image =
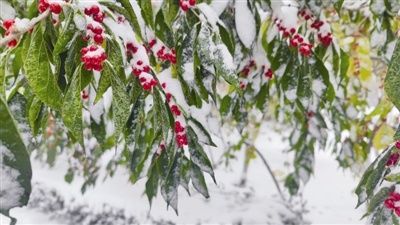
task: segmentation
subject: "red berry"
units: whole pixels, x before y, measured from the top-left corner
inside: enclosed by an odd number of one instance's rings
[[[137,65],[139,65],[139,66],[143,64],[143,61],[139,60],[137,61]]]
[[[90,29],[94,32],[92,33],[98,34],[102,34],[103,33],[103,29],[100,27],[95,27],[92,29]]]
[[[183,4],[182,3],[181,8],[184,12],[186,12],[190,9],[189,8],[187,4]]]
[[[177,116],[180,116],[181,115],[181,111],[180,110],[177,106],[178,105],[172,105],[171,108],[171,112]]]
[[[172,97],[172,94],[168,93],[166,93],[166,98],[167,102],[170,102]]]
[[[61,8],[60,4],[52,3],[54,4],[50,4],[50,11],[55,14],[60,14],[62,10],[62,6]]]
[[[85,8],[84,10],[84,14],[88,16],[90,16],[92,13],[90,9],[91,8]]]
[[[102,44],[104,40],[103,36],[99,34],[96,34],[94,37],[94,41],[98,44]]]
[[[11,48],[16,46],[18,42],[17,41],[16,39],[12,40],[11,41],[7,43],[7,46]]]
[[[100,8],[96,5],[92,5],[90,8],[90,10],[91,14],[95,15],[99,13],[100,12]]]
[[[3,24],[4,29],[9,30],[14,23],[15,23],[14,19],[7,19],[9,20],[5,20],[4,19]]]
[[[135,68],[134,67],[132,71],[135,76],[138,76],[143,72],[139,69]]]
[[[143,72],[149,73],[151,70],[152,69],[148,66],[144,66],[146,67],[143,67]]]
[[[93,19],[97,22],[102,23],[104,19],[104,13],[99,13],[94,15],[93,14]]]
[[[44,4],[39,4],[38,9],[40,13],[42,13],[46,11],[47,10],[49,6]]]
[[[196,0],[189,0],[189,4],[192,6],[194,6],[196,4]]]
[[[396,153],[391,154],[386,164],[386,166],[391,167],[391,166],[395,166],[398,162],[400,158],[400,154],[396,152]]]

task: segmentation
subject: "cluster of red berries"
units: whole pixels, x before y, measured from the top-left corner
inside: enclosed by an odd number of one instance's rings
[[[103,48],[99,47],[96,45],[90,45],[92,46],[85,47],[81,49],[81,60],[84,64],[85,69],[89,71],[93,71],[93,70],[97,71],[101,71],[103,68],[103,63],[107,58],[107,56]]]
[[[256,64],[254,60],[250,60],[244,67],[241,71],[241,73],[240,71],[241,76],[245,77],[249,77],[248,76],[251,71],[251,70],[256,68]]]
[[[42,13],[49,9],[50,9],[51,12],[55,14],[60,14],[62,10],[62,8],[60,4],[58,3],[49,3],[48,0],[39,0],[38,9],[40,13]]]
[[[311,20],[312,22],[310,27],[318,31],[317,32],[318,39],[321,43],[323,46],[327,47],[332,43],[333,37],[332,39],[332,35],[329,31],[325,34],[324,35],[322,31],[321,33],[321,29],[325,24],[325,22],[320,20],[314,20],[314,16],[312,14],[309,10],[304,9],[299,11],[299,15],[305,19],[307,22],[307,20]]]
[[[4,20],[2,24],[3,28],[6,30],[5,35],[6,36],[10,35],[12,31],[12,28],[15,23],[15,20],[13,19],[7,19],[9,20]],[[7,44],[7,46],[11,48],[16,46],[18,42],[16,39],[14,39],[10,41]]]
[[[298,50],[302,56],[307,57],[311,56],[312,52],[313,45],[309,43],[305,42],[304,38],[298,33],[296,33],[296,29],[294,28],[288,28],[283,25],[282,26],[282,21],[275,18],[275,23],[278,29],[282,34],[283,39],[284,38],[289,38],[289,43],[291,47],[298,48]]]
[[[389,196],[384,202],[385,207],[393,211],[394,211],[395,214],[400,217],[400,193],[395,192],[391,192]]]
[[[188,145],[188,142],[187,137],[185,132],[185,128],[183,127],[179,121],[176,121],[175,123],[175,127],[176,141],[179,148],[180,146],[180,148],[186,145]]]
[[[298,14],[299,15],[305,19],[306,21],[311,19],[314,18],[314,17],[311,12],[307,9],[303,9],[299,11]]]
[[[104,31],[102,27],[99,23],[89,23],[86,28],[87,28],[87,32],[85,37],[84,38],[85,41],[88,41],[92,37],[95,43],[100,45],[103,43],[104,39]]]
[[[155,52],[157,58],[162,61],[168,62],[168,61],[172,64],[176,64],[177,61],[176,56],[176,51],[173,49],[167,49],[167,47],[161,43],[159,44],[158,44],[156,39],[152,39],[149,43],[149,48],[154,52]]]
[[[333,39],[332,38],[332,34],[329,32],[324,35],[320,31],[321,28],[324,24],[324,22],[320,20],[315,20],[311,25],[311,27],[315,29],[318,33],[317,35],[319,40],[323,46],[327,47],[331,44]]]
[[[271,79],[273,76],[273,72],[271,68],[269,68],[264,72],[264,76],[267,78]]]
[[[400,158],[400,154],[399,151],[395,151],[397,152],[392,153],[389,157],[388,162],[387,160],[386,166],[390,167],[394,166],[398,164]],[[399,150],[400,148],[400,141],[398,141],[395,143],[395,147]]]
[[[84,11],[85,15],[90,16],[94,19],[93,20],[99,23],[102,23],[104,19],[105,15],[105,13],[100,10],[99,6],[95,5],[90,6],[92,7],[88,7],[84,9]]]
[[[181,9],[185,12],[189,11],[188,10],[196,5],[196,0],[179,0],[179,5]]]
[[[132,42],[128,42],[126,45],[126,51],[128,56],[133,56],[133,58],[131,62],[132,68],[132,74],[138,78],[140,83],[144,90],[149,91],[154,87],[156,86],[158,82],[154,79],[154,77],[150,74],[151,70],[150,66],[142,60],[139,56],[135,55],[139,50],[139,48],[145,48],[142,46],[136,45]]]
[[[175,133],[175,137],[178,147],[180,148],[185,146],[188,145],[187,134],[186,136],[185,128],[180,121],[176,120],[175,123],[174,131]],[[170,109],[172,113],[175,118],[179,117],[182,114],[179,108],[176,104],[174,104],[171,93],[167,91],[167,87],[166,83],[162,83],[162,87],[165,91],[166,95],[166,99],[169,105]]]

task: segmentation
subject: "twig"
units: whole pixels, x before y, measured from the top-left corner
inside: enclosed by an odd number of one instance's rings
[[[278,181],[275,176],[269,164],[266,159],[262,154],[257,148],[254,148],[256,152],[259,156],[263,162],[269,173],[272,178],[275,185],[281,198],[284,202],[288,202],[287,201],[279,185]]]
[[[50,12],[51,11],[47,10],[41,14],[37,17],[34,18],[29,21],[28,25],[18,30],[13,30],[13,31],[10,35],[3,37],[5,38],[0,39],[0,47],[4,46],[5,45],[11,41],[18,38],[22,35],[30,30],[39,22],[45,19],[50,13]]]

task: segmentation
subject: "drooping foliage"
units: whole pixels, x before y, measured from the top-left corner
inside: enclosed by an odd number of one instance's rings
[[[235,0],[174,0],[152,1],[146,0],[86,1],[80,0],[58,1],[44,0],[24,1],[0,0],[2,23],[0,45],[0,116],[10,123],[0,127],[1,156],[5,166],[20,171],[14,175],[23,191],[16,193],[19,204],[0,209],[7,216],[10,208],[25,205],[29,196],[31,171],[27,154],[33,151],[52,165],[57,155],[61,153],[67,156],[70,167],[64,179],[69,183],[77,175],[85,176],[82,192],[97,181],[103,163],[106,158],[108,175],[112,176],[118,167],[129,168],[131,183],[146,177],[146,194],[150,202],[160,192],[165,201],[178,213],[178,186],[190,191],[189,185],[205,197],[209,197],[205,174],[216,180],[212,163],[206,151],[213,148],[220,133],[212,129],[211,123],[227,126],[241,134],[237,143],[227,149],[225,155],[227,160],[235,156],[233,150],[246,149],[246,145],[256,138],[261,123],[267,119],[274,119],[290,131],[290,151],[294,153],[293,170],[284,180],[288,191],[292,196],[298,193],[313,173],[315,151],[322,149],[330,151],[342,167],[358,171],[375,156],[376,160],[367,168],[356,191],[359,196],[359,205],[368,201],[368,214],[375,224],[396,223],[400,210],[396,205],[400,198],[395,189],[400,177],[395,171],[398,167],[399,151],[394,143],[400,136],[393,128],[396,122],[398,102],[398,85],[400,46],[396,32],[400,27],[398,13],[400,5],[396,0],[346,1],[341,0],[329,1],[307,0],[303,1]],[[387,70],[384,89],[382,84]]]

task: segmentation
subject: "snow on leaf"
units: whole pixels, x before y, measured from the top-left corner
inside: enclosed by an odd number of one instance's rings
[[[191,163],[190,178],[191,176],[192,183],[195,189],[200,193],[206,198],[208,198],[210,197],[208,191],[206,183],[202,172],[198,166],[193,163]]]
[[[32,172],[28,153],[19,133],[16,123],[9,110],[5,101],[0,96],[0,121],[2,121],[2,125],[0,128],[0,173],[1,180],[0,191],[0,213],[9,217],[9,210],[14,207],[23,206],[27,204],[31,191],[31,182]]]
[[[189,146],[189,150],[191,158],[191,161],[197,165],[203,171],[209,173],[214,180],[215,182],[215,179],[213,169],[211,163],[203,149],[203,147],[198,143],[198,139],[197,136],[191,127],[188,127],[188,132]]]
[[[246,1],[235,1],[235,17],[236,29],[238,34],[241,41],[245,47],[250,48],[256,37],[256,23],[255,18],[248,6],[248,2]]]
[[[178,208],[177,210],[178,200],[178,188],[180,180],[180,176],[181,152],[180,154],[179,152],[175,154],[174,159],[170,168],[167,176],[163,185],[162,184],[161,193],[163,197],[169,206],[171,206],[175,211],[177,215],[178,213]]]

